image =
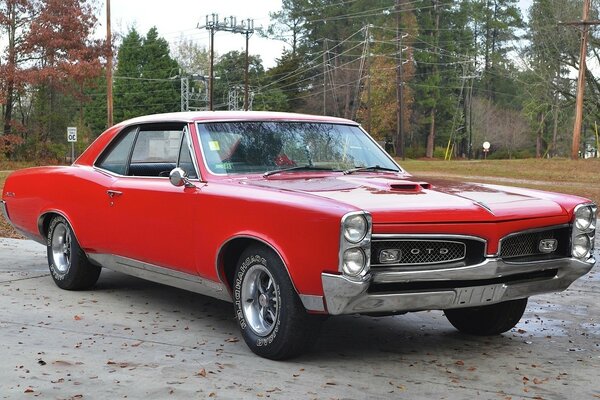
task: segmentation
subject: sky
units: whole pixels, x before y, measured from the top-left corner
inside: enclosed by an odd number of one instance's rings
[[[270,21],[268,12],[274,12],[281,9],[281,0],[170,0],[166,1],[146,0],[111,0],[111,19],[113,32],[125,34],[130,27],[135,27],[141,34],[145,34],[151,27],[156,26],[161,36],[170,42],[172,46],[184,37],[193,40],[199,44],[208,48],[209,44],[209,32],[205,29],[197,29],[198,24],[204,25],[207,14],[217,13],[222,21],[224,17],[235,16],[238,20],[250,18],[255,20],[255,28],[262,26],[267,27]],[[276,60],[281,54],[285,46],[284,42],[263,38],[255,34],[250,39],[249,50],[251,54],[259,54],[266,69],[275,66]],[[215,36],[215,48],[218,53],[223,54],[232,50],[245,51],[245,35],[226,32],[217,32]],[[98,29],[99,35],[105,35],[106,29],[106,1],[100,2],[99,25]],[[519,5],[525,15],[534,0],[519,0]]]
[[[193,40],[202,46],[209,47],[209,30],[196,28],[199,24],[204,26],[207,14],[218,13],[221,21],[227,16],[235,16],[238,20],[250,18],[255,20],[255,29],[261,26],[267,27],[270,21],[268,13],[280,10],[281,6],[281,0],[218,0],[214,1],[200,0],[170,0],[166,1],[146,0],[111,0],[111,14],[112,32],[125,34],[130,27],[135,27],[141,34],[145,34],[151,27],[156,26],[160,36],[169,41],[172,46],[184,37]],[[265,39],[255,33],[250,39],[249,50],[251,54],[260,54],[265,68],[273,67],[276,63],[275,59],[280,56],[285,45],[282,41]],[[215,50],[221,54],[234,50],[245,51],[245,36],[241,34],[235,34],[227,32],[216,32],[215,37]],[[105,36],[106,28],[106,0],[100,2],[100,6],[98,34]]]

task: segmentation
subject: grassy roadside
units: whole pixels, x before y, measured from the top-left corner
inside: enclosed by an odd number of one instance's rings
[[[424,177],[441,177],[453,180],[471,181],[523,187],[577,195],[591,199],[600,205],[600,159],[579,160],[557,159],[527,159],[523,160],[482,160],[470,161],[398,160],[400,164],[409,172],[414,175]]]

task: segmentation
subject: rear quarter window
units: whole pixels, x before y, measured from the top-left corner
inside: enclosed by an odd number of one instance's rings
[[[127,133],[116,140],[96,164],[97,167],[113,172],[120,175],[127,175],[129,158],[132,146],[134,142],[137,130],[138,129],[130,129]]]

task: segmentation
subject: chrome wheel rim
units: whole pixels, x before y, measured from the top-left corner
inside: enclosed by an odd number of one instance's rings
[[[52,234],[51,243],[52,256],[55,269],[60,273],[66,273],[69,268],[71,260],[71,244],[72,240],[70,231],[65,224],[61,223],[56,225]]]
[[[267,336],[272,332],[276,324],[279,312],[279,303],[277,293],[277,285],[269,271],[263,265],[254,265],[247,271],[242,284],[242,310],[245,318],[250,328],[259,336]]]

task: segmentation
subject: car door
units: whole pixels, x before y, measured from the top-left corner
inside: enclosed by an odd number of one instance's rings
[[[192,153],[188,128],[182,124],[147,124],[138,127],[132,146],[127,166],[117,178],[107,192],[107,204],[110,221],[106,234],[112,242],[111,246],[113,254],[157,266],[170,268],[189,273],[196,273],[195,263],[196,255],[193,250],[194,224],[196,209],[193,204],[198,200],[200,184]],[[169,172],[177,166],[184,168],[195,186],[174,187],[169,180]]]

